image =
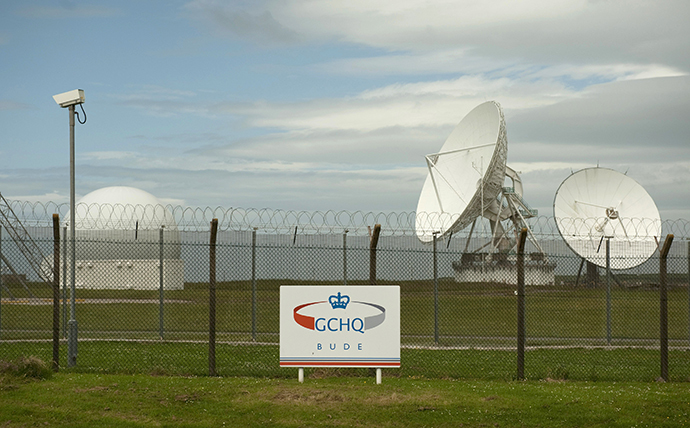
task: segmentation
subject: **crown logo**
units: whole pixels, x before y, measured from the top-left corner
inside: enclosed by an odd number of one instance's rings
[[[342,309],[346,309],[347,306],[350,301],[350,300],[349,296],[345,295],[341,295],[340,291],[339,293],[338,291],[337,295],[331,295],[329,298],[329,302],[331,305],[333,309],[341,308]]]

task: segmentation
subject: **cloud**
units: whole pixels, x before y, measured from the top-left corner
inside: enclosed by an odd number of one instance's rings
[[[56,191],[51,192],[42,194],[20,195],[3,195],[7,200],[16,201],[29,201],[35,203],[47,204],[51,202],[57,204],[65,203],[69,202],[69,196]],[[36,214],[40,215],[43,213],[38,213]]]
[[[137,155],[133,152],[109,151],[101,151],[97,152],[90,152],[80,153],[78,157],[82,160],[125,160],[134,158]]]
[[[608,146],[614,148],[621,159],[629,158],[631,154],[640,159],[647,159],[673,156],[670,151],[688,152],[687,136],[690,132],[690,124],[687,120],[690,114],[690,76],[616,82],[593,86],[578,96],[547,107],[539,107],[510,116],[510,136],[517,141],[549,142],[558,146],[588,146],[597,150],[580,150],[579,156],[574,150],[572,154],[578,158],[602,156]]]
[[[517,82],[507,78],[493,79],[480,76],[464,76],[457,79],[392,85],[365,91],[356,96],[333,99],[320,99],[287,103],[270,103],[265,101],[248,104],[218,104],[216,112],[244,116],[246,124],[253,127],[273,128],[283,130],[355,130],[366,132],[382,128],[405,127],[444,126],[457,124],[461,118],[475,106],[487,100],[498,99],[503,105],[518,109],[552,104],[565,98],[575,96],[573,91],[557,81]]]
[[[218,34],[223,34],[243,40],[251,40],[262,45],[278,45],[293,44],[301,40],[298,33],[284,26],[275,19],[270,10],[261,10],[247,11],[252,8],[248,2],[238,2],[222,3],[205,0],[199,0],[187,4],[185,8],[197,22],[201,22],[205,28],[209,24]]]
[[[27,6],[18,8],[15,12],[19,15],[31,18],[42,18],[53,19],[106,17],[110,17],[120,15],[121,11],[116,8],[98,5],[80,5],[70,1],[62,1],[62,7],[50,6]]]
[[[672,195],[688,195],[690,147],[685,140],[689,133],[690,93],[687,26],[688,4],[680,1],[556,0],[517,3],[506,0],[492,2],[387,0],[377,1],[260,0],[227,2],[200,0],[187,2],[181,13],[217,38],[208,44],[215,49],[227,42],[238,50],[264,48],[259,60],[237,56],[237,67],[246,70],[263,67],[261,75],[236,84],[262,84],[261,79],[276,79],[283,92],[266,91],[275,99],[242,98],[197,90],[189,90],[184,81],[172,87],[131,85],[122,93],[109,95],[114,104],[150,114],[146,127],[129,129],[130,136],[117,151],[95,150],[79,154],[79,193],[114,184],[138,186],[163,199],[193,205],[253,206],[289,209],[414,210],[426,173],[423,155],[437,151],[462,117],[481,102],[495,99],[504,107],[509,139],[508,164],[521,171],[527,201],[549,215],[556,187],[573,170],[599,164],[629,172],[669,209],[687,211],[687,203],[672,199]],[[325,97],[318,90],[300,91],[312,76],[332,85]],[[5,171],[14,184],[31,172]],[[50,184],[56,173],[44,170],[37,179]],[[54,9],[33,10],[33,15],[60,16]],[[286,61],[285,47],[296,56]],[[280,73],[289,67],[290,80]],[[17,193],[42,194],[29,189]]]
[[[687,75],[687,72],[675,67],[652,63],[608,63],[582,64],[562,62],[557,64],[533,63],[507,58],[482,56],[479,50],[464,48],[453,50],[436,50],[428,52],[413,52],[389,54],[370,57],[341,58],[313,66],[315,70],[335,75],[370,76],[416,76],[445,74],[484,75],[494,79],[502,77],[527,79],[531,80],[544,79],[557,79],[586,80],[597,79],[605,81],[622,80],[630,80],[646,78]]]
[[[330,204],[343,209],[379,207],[383,210],[413,210],[426,173],[422,156],[436,151],[462,117],[490,95],[503,105],[507,123],[509,143],[508,164],[521,172],[528,202],[550,216],[554,193],[560,183],[571,171],[599,164],[623,171],[628,170],[646,186],[663,195],[671,188],[678,194],[687,194],[683,186],[690,178],[683,163],[690,159],[690,148],[684,140],[690,129],[685,119],[690,112],[690,76],[643,79],[622,79],[577,90],[545,73],[541,79],[491,78],[480,74],[442,80],[399,83],[369,89],[348,97],[286,102],[225,103],[213,101],[213,112],[218,117],[229,115],[242,118],[247,127],[265,130],[257,135],[241,138],[215,133],[137,136],[142,141],[158,141],[168,147],[164,155],[149,156],[143,146],[140,152],[93,153],[84,158],[95,166],[111,166],[97,173],[116,174],[123,177],[159,176],[166,197],[179,199],[178,194],[194,195],[183,199],[188,203],[206,200],[238,206],[244,203],[282,208],[299,208],[298,202],[319,210]],[[201,192],[190,184],[198,181],[232,183],[231,196],[212,189]],[[683,180],[663,183],[650,172],[665,165]],[[386,189],[387,198],[363,197],[361,188]],[[155,90],[148,95],[154,102],[176,97],[165,90]]]
[[[274,131],[248,138],[236,138],[207,132],[200,137],[194,134],[135,136],[144,143],[138,151],[108,152],[88,152],[79,158],[79,192],[83,194],[106,185],[129,185],[147,190],[159,197],[193,206],[260,207],[307,210],[413,211],[426,173],[422,155],[436,151],[459,120],[481,100],[471,96],[467,99],[452,80],[406,85],[391,85],[366,91],[348,99],[287,103],[263,103],[253,109],[244,109],[248,123],[272,122]],[[614,82],[595,86],[583,92],[563,91],[560,97],[532,96],[528,86],[521,87],[521,83],[499,84],[496,98],[504,103],[509,139],[508,164],[522,173],[526,201],[543,214],[551,216],[553,197],[559,184],[574,170],[601,164],[628,173],[644,186],[657,201],[663,215],[686,216],[687,204],[679,202],[678,195],[686,195],[690,174],[690,147],[675,137],[687,135],[687,107],[690,97],[681,92],[689,77]],[[421,100],[419,110],[431,109],[415,121],[394,117],[403,113],[413,99]],[[51,171],[25,172],[7,171],[13,182],[33,173],[32,180],[54,181]],[[313,126],[306,118],[335,103],[330,127],[317,120]],[[151,156],[147,142],[165,143],[168,149]],[[379,116],[379,109],[391,111],[387,121],[373,122],[366,115]],[[638,135],[646,126],[658,137],[651,142]],[[351,118],[350,122],[337,120],[338,113]],[[666,117],[667,121],[657,125],[657,117]]]
[[[451,129],[450,127],[389,127],[369,131],[347,130],[325,130],[291,131],[241,139],[224,144],[202,146],[189,152],[188,156],[198,156],[215,165],[223,164],[228,168],[248,170],[254,168],[261,170],[273,169],[320,170],[331,169],[356,170],[364,167],[374,169],[385,169],[395,165],[416,165],[430,147],[437,145]]]
[[[277,27],[287,40],[301,39],[318,45],[327,42],[351,43],[383,49],[392,52],[424,52],[473,47],[484,57],[502,58],[511,62],[518,60],[539,64],[581,61],[602,64],[653,62],[687,70],[690,62],[687,55],[677,55],[690,47],[686,24],[690,11],[690,4],[683,0],[640,0],[632,4],[626,1],[545,0],[516,3],[508,0],[492,1],[491,5],[470,0],[425,2],[396,0],[377,1],[355,0],[336,6],[330,1],[296,0],[241,2],[232,6],[214,1],[205,0],[190,2],[187,7],[196,17],[245,39],[253,39],[260,43],[266,40],[279,40]],[[252,10],[243,19],[237,10]],[[235,19],[218,19],[228,14]]]
[[[197,92],[164,87],[153,85],[144,85],[131,88],[127,92],[118,93],[112,93],[109,95],[118,105],[135,108],[145,111],[146,114],[159,117],[170,117],[185,114],[191,114],[204,117],[214,117],[213,106],[206,101],[200,99]]]
[[[396,211],[411,210],[415,207],[404,202],[416,198],[426,172],[426,168],[414,167],[410,168],[394,167],[387,169],[368,169],[342,170],[337,168],[308,170],[279,169],[243,170],[167,168],[114,165],[80,164],[77,183],[78,193],[82,195],[107,185],[121,185],[137,187],[150,192],[163,200],[190,206],[211,206],[308,210],[341,210]],[[37,200],[32,196],[26,196],[27,200]]]

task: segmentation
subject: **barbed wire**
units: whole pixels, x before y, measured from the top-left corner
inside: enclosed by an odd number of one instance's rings
[[[211,207],[188,207],[176,205],[156,205],[80,204],[75,207],[78,219],[75,227],[82,229],[109,229],[128,228],[136,222],[139,228],[157,228],[164,224],[177,229],[181,231],[207,231],[212,219],[217,218],[220,231],[251,231],[256,229],[264,233],[297,233],[366,235],[374,224],[382,224],[382,234],[392,236],[416,236],[416,226],[423,229],[425,225],[448,224],[453,215],[449,214],[405,212],[392,212],[338,211],[300,211],[294,210]],[[657,221],[646,219],[626,219],[625,222],[611,222],[608,227],[614,228],[616,234],[625,234],[631,239],[655,236],[661,225],[661,235],[672,234],[678,239],[690,239],[690,221],[685,219]],[[69,203],[8,201],[9,206],[24,225],[34,227],[52,226],[52,215],[57,212],[64,226],[69,220]],[[548,237],[561,236],[555,218],[543,215],[527,219],[527,223],[535,236]],[[601,225],[601,219],[559,219],[562,228],[569,232],[587,235]],[[479,219],[488,227],[475,228],[474,234],[490,233],[488,220]],[[459,237],[468,234],[468,229],[458,232]]]

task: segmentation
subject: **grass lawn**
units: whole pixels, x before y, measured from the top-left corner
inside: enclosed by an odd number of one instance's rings
[[[187,284],[184,290],[165,292],[163,341],[159,336],[159,297],[156,291],[114,290],[77,290],[77,313],[80,340],[77,367],[66,369],[66,341],[60,345],[60,373],[35,376],[5,370],[10,362],[32,355],[50,361],[52,308],[49,304],[2,303],[0,334],[0,427],[47,426],[280,426],[480,427],[687,426],[690,407],[690,353],[688,349],[688,289],[676,286],[669,291],[670,383],[654,382],[659,376],[659,301],[658,290],[649,285],[633,289],[613,288],[611,295],[611,329],[614,348],[601,347],[606,336],[606,290],[564,286],[528,288],[526,301],[528,348],[525,358],[526,381],[516,381],[516,343],[516,299],[512,285],[458,285],[448,278],[439,282],[439,344],[433,344],[434,297],[432,281],[401,283],[401,369],[384,369],[383,385],[377,385],[367,369],[306,369],[306,383],[297,383],[297,370],[278,367],[278,285],[292,283],[286,280],[258,281],[257,291],[257,344],[251,342],[251,282],[219,283],[217,293],[218,341],[246,343],[218,343],[216,350],[217,377],[208,377],[208,284]],[[51,289],[35,287],[36,296],[51,298]]]
[[[193,377],[80,373],[58,373],[47,379],[37,380],[6,375],[0,378],[0,427],[44,426],[103,427],[185,426],[206,427],[240,426],[313,427],[347,426],[358,427],[578,427],[675,427],[689,425],[690,389],[683,383],[443,380],[411,377],[386,378],[377,386],[371,377],[332,376],[322,377],[317,372],[300,384],[294,379],[230,377]]]
[[[439,281],[439,311],[438,316],[440,345],[456,347],[497,347],[514,346],[517,327],[517,299],[514,285],[498,284],[457,284],[449,277]],[[604,288],[576,288],[566,286],[528,287],[526,294],[527,345],[603,345],[607,335],[606,292]],[[80,338],[111,339],[159,339],[160,300],[159,291],[78,289],[76,311]],[[218,283],[216,295],[216,325],[220,340],[239,341],[252,340],[252,309],[256,314],[257,325],[254,335],[261,342],[278,342],[278,325],[279,286],[296,283],[289,280],[260,280],[256,287],[256,307],[252,308],[252,285],[250,281]],[[611,294],[611,335],[615,346],[652,345],[659,335],[659,291],[651,286],[632,289],[613,288]],[[166,340],[197,340],[208,335],[209,284],[187,283],[184,290],[164,291],[163,326]],[[434,281],[401,282],[401,344],[423,346],[434,345]],[[12,303],[5,294],[1,310],[0,338],[5,340],[22,339],[51,339],[52,306],[48,303],[41,305]],[[674,346],[688,346],[690,336],[688,314],[689,297],[686,287],[672,287],[668,293],[669,338]],[[44,299],[52,299],[52,290],[44,285],[32,285],[33,293]],[[11,285],[10,289],[18,296],[23,290],[18,285]]]
[[[611,294],[611,328],[613,349],[606,349],[606,291],[600,289],[566,286],[528,287],[526,301],[528,350],[525,362],[525,373],[528,379],[554,378],[587,381],[652,381],[659,376],[659,292],[651,286],[630,289],[614,288]],[[159,373],[174,375],[208,375],[208,284],[186,284],[184,290],[166,291],[164,309],[164,341],[159,335],[158,291],[124,290],[77,290],[78,303],[76,307],[80,344],[76,371],[118,374]],[[516,372],[516,299],[513,286],[496,284],[458,284],[447,278],[439,282],[439,344],[434,343],[434,304],[433,281],[401,283],[401,323],[402,365],[399,376],[496,380],[513,380]],[[292,377],[292,372],[278,367],[278,286],[295,282],[286,280],[257,281],[257,345],[251,341],[251,281],[219,283],[217,293],[217,371],[222,376]],[[34,354],[47,362],[51,357],[52,306],[48,304],[10,303],[3,300],[0,329],[0,358],[13,358]],[[690,358],[688,332],[688,295],[686,287],[672,287],[668,293],[670,346],[669,371],[671,381],[688,381],[690,377]],[[52,294],[48,287],[33,286],[34,293],[47,300]],[[64,339],[61,348],[61,368],[66,366],[66,347]],[[21,292],[20,286],[11,286],[14,293]]]
[[[208,376],[208,344],[169,342],[97,341],[79,342],[77,364],[74,368],[67,368],[67,344],[60,346],[60,373],[143,374],[185,376]],[[534,349],[525,353],[525,376],[528,380],[627,381],[654,382],[660,375],[659,350],[625,348],[617,349]],[[517,356],[515,350],[456,350],[402,349],[400,369],[383,369],[384,376],[394,378],[421,378],[511,381],[517,377]],[[238,345],[218,344],[216,348],[216,371],[221,376],[242,376],[293,379],[297,377],[297,368],[279,368],[279,350],[277,345]],[[34,356],[44,361],[51,361],[52,349],[50,342],[0,342],[0,359],[11,360],[26,356]],[[669,379],[673,382],[690,382],[690,352],[672,349],[669,353]],[[347,372],[357,375],[367,375],[368,369],[351,369]],[[319,371],[308,367],[305,371],[308,377]]]

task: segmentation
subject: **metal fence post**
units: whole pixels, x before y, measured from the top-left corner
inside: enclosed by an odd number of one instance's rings
[[[216,360],[215,356],[216,328],[216,243],[218,223],[217,218],[214,218],[211,223],[209,255],[209,376],[216,376]]]
[[[434,287],[434,341],[437,346],[439,342],[438,308],[438,274],[437,251],[437,240],[438,232],[433,232],[433,265]]]
[[[606,329],[607,345],[611,346],[611,288],[610,253],[610,237],[606,237],[606,321]]]
[[[53,362],[52,366],[54,371],[57,372],[59,368],[59,344],[60,310],[60,292],[59,288],[60,278],[59,274],[60,266],[60,239],[59,216],[58,214],[53,214],[53,282],[52,286],[53,290]]]
[[[347,285],[347,235],[348,231],[349,230],[345,229],[343,235],[343,280],[344,285]]]
[[[667,235],[660,253],[660,267],[659,271],[660,289],[660,354],[661,378],[665,381],[669,382],[668,369],[668,318],[667,285],[667,258],[674,236],[672,233]]]
[[[64,226],[63,229],[63,270],[62,281],[63,285],[62,290],[62,318],[63,338],[67,338],[67,226]]]
[[[164,340],[164,269],[163,265],[164,255],[164,226],[161,226],[159,233],[159,336],[161,340]]]
[[[370,255],[369,262],[370,260],[369,273],[369,285],[376,285],[377,278],[376,263],[376,256],[377,246],[380,234],[381,228],[381,224],[375,224],[373,232],[370,237]]]
[[[526,338],[525,317],[525,290],[524,251],[527,234],[527,229],[523,228],[520,233],[518,244],[517,253],[517,319],[517,378],[524,381],[524,363]]]
[[[251,330],[252,340],[256,342],[256,332],[257,328],[256,324],[257,320],[257,310],[256,306],[257,302],[257,293],[256,270],[256,246],[257,228],[255,227],[252,232],[252,293]]]

